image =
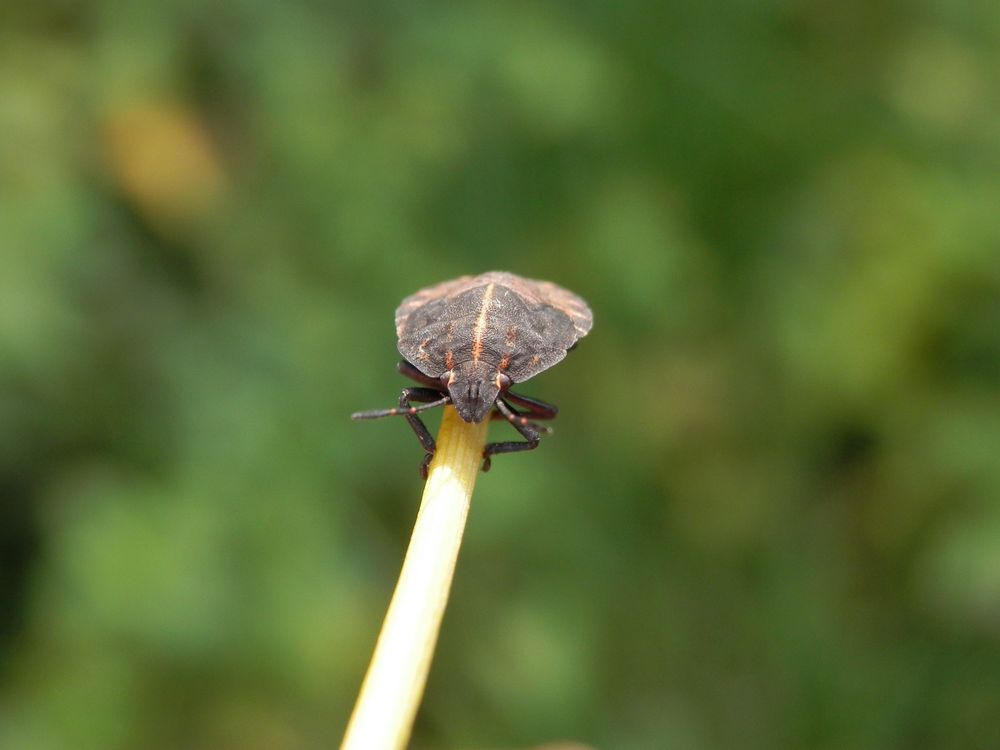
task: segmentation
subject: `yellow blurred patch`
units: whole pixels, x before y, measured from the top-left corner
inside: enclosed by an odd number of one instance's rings
[[[218,154],[204,126],[192,110],[172,102],[152,102],[130,105],[110,112],[103,123],[102,134],[107,168],[123,192],[149,220],[158,225],[183,224],[210,213],[218,206],[226,187],[225,177]]]

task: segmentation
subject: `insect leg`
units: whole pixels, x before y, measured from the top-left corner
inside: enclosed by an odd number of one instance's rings
[[[527,411],[519,412],[519,418],[526,418],[534,420],[554,419],[558,413],[558,407],[533,398],[507,391],[504,395],[504,399],[525,407]],[[551,427],[530,421],[529,425],[542,434],[547,435],[553,432]],[[498,410],[492,413],[491,419],[502,420],[510,420],[507,416]]]
[[[532,450],[538,446],[541,434],[537,426],[508,406],[503,399],[498,398],[496,402],[497,408],[503,416],[521,435],[525,437],[525,441],[509,441],[490,443],[485,446],[483,453],[483,461],[482,470],[487,472],[490,468],[492,455]]]
[[[441,388],[441,381],[437,378],[426,375],[408,361],[402,359],[397,365],[397,371],[401,374],[429,387],[440,390]]]
[[[543,419],[554,419],[558,414],[558,407],[547,403],[537,399],[517,394],[511,391],[504,392],[504,399],[527,409],[523,414],[536,420]]]
[[[417,414],[422,411],[440,406],[450,402],[450,396],[429,388],[406,388],[401,393],[397,408],[360,412],[352,415],[352,419],[372,419],[390,416],[401,415],[405,417],[425,451],[425,456],[419,468],[421,476],[426,479],[428,466],[434,454],[436,447],[435,440],[420,418]],[[425,402],[420,406],[413,406],[412,401]]]

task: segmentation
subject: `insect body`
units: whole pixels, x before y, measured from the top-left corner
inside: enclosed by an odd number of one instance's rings
[[[424,476],[435,449],[434,440],[417,413],[452,402],[463,421],[479,423],[487,418],[503,418],[510,422],[526,440],[491,443],[484,448],[483,470],[489,470],[491,455],[536,448],[541,434],[550,431],[532,421],[555,418],[557,407],[509,391],[512,385],[523,382],[560,361],[593,324],[592,312],[581,298],[550,282],[530,280],[505,272],[490,272],[475,276],[466,276],[429,287],[405,298],[395,312],[398,349],[405,359],[397,369],[425,387],[403,389],[398,408],[355,413],[353,419],[370,419],[395,415],[405,416],[426,451],[420,472]]]

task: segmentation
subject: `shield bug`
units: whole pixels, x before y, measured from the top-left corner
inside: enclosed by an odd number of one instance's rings
[[[424,386],[403,389],[396,408],[354,413],[352,419],[371,419],[399,415],[405,416],[426,453],[420,468],[423,477],[436,448],[434,439],[418,415],[421,411],[452,403],[463,420],[478,423],[488,418],[507,420],[525,440],[488,443],[483,452],[483,471],[489,470],[492,455],[534,449],[548,429],[533,420],[555,419],[557,407],[509,390],[562,360],[592,326],[592,312],[580,297],[552,283],[528,279],[507,272],[490,272],[474,276],[465,276],[420,290],[402,301],[395,314],[398,350],[405,359],[396,366],[399,372]]]

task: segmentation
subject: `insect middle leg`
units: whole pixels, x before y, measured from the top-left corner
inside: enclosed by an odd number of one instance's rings
[[[491,464],[491,456],[498,454],[533,450],[538,446],[541,435],[541,428],[528,420],[526,416],[521,415],[512,409],[502,398],[498,398],[496,402],[497,408],[504,418],[524,437],[526,441],[508,441],[489,443],[484,447],[482,471],[489,471]]]

